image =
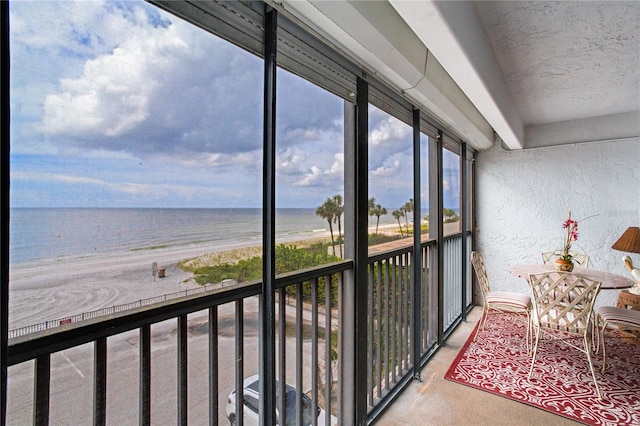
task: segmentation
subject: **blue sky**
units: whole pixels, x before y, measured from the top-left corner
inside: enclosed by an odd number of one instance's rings
[[[99,2],[11,2],[11,202],[13,207],[260,207],[262,170],[262,60],[144,2]],[[284,70],[278,72],[277,141],[277,207],[316,207],[329,197],[343,192],[343,101]],[[370,111],[370,194],[391,212],[412,197],[411,128],[373,107]],[[446,206],[457,204],[457,173],[445,172]],[[445,169],[456,168],[457,157],[445,155]]]

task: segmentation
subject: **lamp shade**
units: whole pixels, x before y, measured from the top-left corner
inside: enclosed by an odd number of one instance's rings
[[[640,253],[640,227],[629,227],[616,242],[612,246],[613,249],[625,252],[636,253]]]

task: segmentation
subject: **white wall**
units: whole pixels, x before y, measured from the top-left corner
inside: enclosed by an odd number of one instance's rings
[[[573,218],[578,220],[595,215],[579,223],[579,238],[571,245],[574,250],[590,254],[590,268],[616,273],[631,277],[621,260],[624,253],[611,249],[612,245],[628,226],[640,226],[640,138],[628,141],[587,143],[508,152],[498,146],[477,155],[476,166],[477,250],[483,255],[492,289],[499,290],[529,292],[526,281],[510,274],[507,270],[511,265],[542,262],[540,252],[561,249],[565,233],[561,225],[571,210]],[[615,305],[619,291],[602,289],[596,305]],[[636,266],[640,265],[640,254],[630,254]]]

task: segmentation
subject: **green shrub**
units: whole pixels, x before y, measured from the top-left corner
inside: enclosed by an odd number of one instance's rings
[[[381,234],[377,233],[377,234],[373,233],[375,234],[369,234],[368,237],[368,244],[369,246],[376,245],[388,242],[397,240],[403,238],[401,235],[393,235]]]
[[[325,243],[312,244],[309,248],[302,248],[292,245],[281,244],[276,247],[276,274],[294,271],[328,263],[339,260],[340,259],[329,254],[328,249],[329,245]],[[261,256],[255,256],[245,260],[240,260],[236,263],[227,262],[216,265],[199,267],[194,269],[195,279],[198,284],[218,283],[226,279],[231,279],[241,282],[259,279],[262,279],[262,260]]]

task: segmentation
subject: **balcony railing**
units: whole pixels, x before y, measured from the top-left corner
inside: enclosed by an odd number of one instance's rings
[[[142,299],[127,303],[112,306],[46,321],[40,323],[9,330],[8,337],[11,339],[21,336],[26,335],[53,328],[56,328],[69,323],[74,323],[94,318],[104,317],[119,312],[128,311],[143,306],[147,306],[190,295],[203,293],[225,286],[221,284],[212,284],[210,285],[204,285],[199,287],[166,294],[150,298]]]
[[[413,367],[417,360],[413,359],[414,319],[414,283],[411,265],[414,263],[413,247],[404,247],[393,251],[385,252],[369,258],[368,335],[368,391],[367,400],[369,411],[375,410],[376,406],[392,391],[405,383],[411,378]],[[434,242],[422,244],[420,256],[421,274],[420,286],[421,308],[420,341],[415,343],[419,345],[420,355],[425,353],[437,343],[437,333],[434,327],[437,322],[433,314],[435,306],[434,285],[429,269],[430,250]]]
[[[240,426],[244,419],[257,418],[257,394],[246,387],[245,379],[258,374],[260,302],[261,282],[251,282],[207,291],[82,321],[9,339],[7,424],[136,424],[198,423],[223,424],[231,417]],[[448,325],[461,315],[463,286],[460,263],[466,258],[459,250],[462,235],[448,237],[444,247],[445,265],[444,306],[438,306],[436,274],[430,273],[435,242],[422,243],[420,254],[420,290],[415,292],[412,265],[415,260],[412,246],[378,254],[369,258],[367,396],[368,412],[374,412],[409,381],[416,362],[422,364],[438,343],[438,310],[442,309]],[[341,370],[344,366],[340,342],[354,338],[354,331],[344,328],[341,320],[343,275],[353,268],[353,261],[346,260],[278,276],[275,283],[276,295],[276,351],[277,407],[280,424],[287,418],[301,425],[309,413],[309,407],[318,407],[325,415],[310,417],[311,424],[334,424],[346,414],[342,412]],[[414,315],[415,294],[420,296],[420,315]]]
[[[459,319],[463,309],[461,301],[462,297],[463,287],[459,285],[462,281],[462,270],[459,266],[463,264],[465,257],[462,252],[462,238],[458,237],[444,239],[443,249],[444,255],[444,308],[443,312],[444,324],[444,329],[447,330]]]

